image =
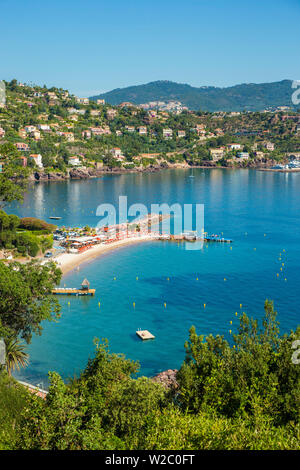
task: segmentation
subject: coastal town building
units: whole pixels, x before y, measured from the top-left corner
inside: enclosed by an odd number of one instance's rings
[[[27,134],[28,132],[29,134],[37,130],[36,126],[30,125],[26,126],[24,127],[26,128],[24,128]]]
[[[97,117],[101,115],[101,111],[97,110],[93,110],[93,108],[90,112],[90,115],[93,117]]]
[[[96,101],[97,105],[105,105],[105,99],[97,99]]]
[[[177,134],[178,138],[181,138],[186,136],[186,132],[183,130],[178,130]]]
[[[91,127],[90,129],[91,133],[95,136],[104,135],[109,135],[111,134],[111,130],[110,130],[109,126],[103,126],[101,127]]]
[[[75,97],[75,100],[78,104],[87,105],[89,104],[89,99],[87,98],[83,98]]]
[[[5,135],[5,131],[1,126],[0,128],[0,138],[3,138]]]
[[[270,142],[267,142],[263,143],[263,146],[269,151],[274,151],[275,147],[274,143]]]
[[[125,129],[129,132],[134,132],[135,131],[135,127],[133,126],[125,126]]]
[[[247,152],[238,152],[236,155],[237,158],[244,160],[249,158],[249,153]]]
[[[27,136],[26,130],[23,128],[18,131],[18,135],[22,138],[25,139]]]
[[[118,158],[122,156],[122,152],[120,148],[116,147],[114,148],[113,148],[109,151],[112,153],[113,157]]]
[[[42,168],[43,168],[42,157],[42,155],[40,154],[30,154],[30,158],[33,160],[37,167]]]
[[[37,141],[41,139],[41,135],[39,131],[37,130],[36,130],[32,132],[31,131],[30,136],[33,138]]]
[[[237,143],[230,143],[232,144],[228,144],[227,147],[230,150],[240,150],[242,147],[242,145]]]
[[[147,135],[147,127],[143,126],[140,126],[138,129],[139,134],[142,135]]]
[[[81,164],[81,162],[78,156],[70,156],[68,160],[68,164],[72,166],[80,166]]]
[[[56,134],[63,137],[69,142],[74,142],[74,134],[71,132],[67,132],[57,131]]]
[[[116,110],[111,108],[112,109],[108,109],[106,112],[107,119],[112,120],[116,117],[118,113],[117,112]]]
[[[172,138],[173,134],[173,130],[168,128],[164,129],[163,130],[163,137],[166,138]]]
[[[27,167],[27,158],[25,156],[21,156],[19,157],[21,164],[22,167]]]
[[[49,125],[45,124],[39,124],[38,127],[39,130],[45,132],[51,132],[51,127]]]
[[[215,161],[221,159],[225,154],[225,147],[221,147],[217,148],[213,148],[209,150],[214,162]]]
[[[22,151],[29,151],[29,145],[25,143],[21,142],[20,143],[16,143],[15,145],[17,149],[17,150]]]
[[[81,134],[83,138],[88,139],[92,138],[91,137],[91,130],[83,130]]]

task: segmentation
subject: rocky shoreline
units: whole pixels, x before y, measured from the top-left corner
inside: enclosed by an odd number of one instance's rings
[[[178,370],[176,369],[169,369],[160,373],[153,377],[152,376],[152,381],[156,383],[158,383],[162,385],[167,389],[171,389],[175,390],[178,389],[177,376]]]
[[[237,164],[224,166],[220,166],[215,163],[210,161],[206,162],[202,165],[190,165],[187,163],[177,163],[173,164],[166,162],[164,162],[158,165],[151,165],[147,167],[121,168],[113,168],[103,167],[100,169],[89,167],[85,167],[69,169],[65,172],[54,171],[50,172],[43,170],[34,171],[29,177],[29,181],[34,182],[58,181],[75,180],[80,180],[100,177],[104,175],[111,174],[145,173],[155,173],[167,169],[187,169],[191,168],[214,169],[259,169],[257,170],[266,169],[270,169],[276,162],[268,160],[269,161],[253,161],[245,166],[241,164]]]

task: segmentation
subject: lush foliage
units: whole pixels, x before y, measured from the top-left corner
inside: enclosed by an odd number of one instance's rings
[[[21,336],[25,341],[30,342],[33,333],[40,334],[42,330],[41,321],[55,319],[59,313],[60,309],[58,302],[51,294],[51,289],[60,282],[61,276],[61,272],[54,263],[48,263],[42,266],[37,262],[32,262],[25,264],[14,262],[7,266],[2,262],[0,262],[0,336],[3,336],[3,331],[5,337],[10,335]]]
[[[0,450],[8,450],[14,448],[17,435],[17,429],[19,421],[21,418],[21,412],[26,404],[28,395],[28,393],[25,388],[17,384],[13,378],[11,378],[6,374],[0,371]]]
[[[6,366],[9,377],[14,369],[20,370],[21,367],[25,367],[28,363],[29,356],[25,351],[25,347],[24,343],[20,341],[18,337],[13,334],[6,336],[4,340],[5,344],[6,358]]]
[[[41,220],[33,218],[28,218],[20,219],[14,215],[9,215],[0,210],[0,247],[11,251],[11,250],[16,249],[19,254],[35,257],[40,251],[44,252],[52,247],[53,243],[53,237],[50,235],[55,228],[55,226]]]
[[[51,386],[45,401],[35,397],[30,397],[29,404],[23,412],[23,418],[19,426],[18,448],[27,449],[226,449],[299,449],[300,426],[299,421],[299,393],[300,367],[291,362],[291,345],[293,340],[300,337],[300,331],[280,336],[272,303],[266,301],[265,314],[262,327],[244,314],[240,317],[240,327],[231,344],[219,336],[204,338],[197,335],[193,327],[190,332],[190,338],[186,345],[187,353],[186,359],[178,375],[179,388],[171,391],[145,377],[134,378],[139,366],[119,355],[110,354],[106,344],[96,344],[96,353],[80,376],[66,385],[57,373],[50,373]]]
[[[21,218],[19,223],[19,227],[27,230],[36,231],[44,231],[44,232],[49,234],[53,232],[56,228],[56,226],[45,221],[37,218],[31,217],[24,217],[26,218]]]

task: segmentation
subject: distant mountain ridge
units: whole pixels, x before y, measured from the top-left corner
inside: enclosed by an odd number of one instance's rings
[[[132,102],[134,104],[140,104],[152,101],[167,101],[174,100],[179,101],[185,106],[192,110],[215,111],[260,111],[267,108],[281,106],[293,106],[291,99],[292,93],[292,80],[284,80],[276,82],[258,84],[250,83],[221,88],[211,86],[193,87],[187,84],[182,84],[170,81],[160,80],[140,85],[123,88],[118,88],[111,91],[90,97],[91,100],[103,99],[112,105],[116,105],[126,101]]]

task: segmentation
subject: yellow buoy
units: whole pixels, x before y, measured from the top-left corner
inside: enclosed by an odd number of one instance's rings
[[[100,309],[100,305],[101,305],[99,301],[98,304],[98,305]]]
[[[166,303],[164,303],[164,307],[166,308]]]
[[[232,320],[231,319],[230,324],[232,324]]]
[[[284,278],[285,282],[287,281],[286,277],[285,280]]]
[[[232,330],[229,330],[230,335],[232,332]]]
[[[203,304],[204,308],[206,308],[206,304],[205,303]]]
[[[235,315],[238,316],[238,312],[235,312]]]
[[[284,263],[282,263],[282,266],[284,266]]]
[[[167,281],[169,281],[170,280],[168,276]]]
[[[135,302],[133,302],[133,306],[135,309]]]
[[[199,280],[197,276],[196,280],[198,281]]]
[[[230,246],[230,250],[232,250],[232,246]]]
[[[277,273],[277,277],[279,277],[279,273]]]
[[[256,248],[254,248],[254,251],[256,251]]]
[[[285,252],[285,249],[283,249],[283,252]]]
[[[226,278],[224,278],[224,281],[226,281]]]
[[[240,308],[242,308],[242,304],[240,304]]]
[[[138,276],[137,275],[136,280],[138,280]]]
[[[282,267],[281,266],[280,271],[282,271]]]
[[[116,277],[114,277],[114,280],[116,280]]]

